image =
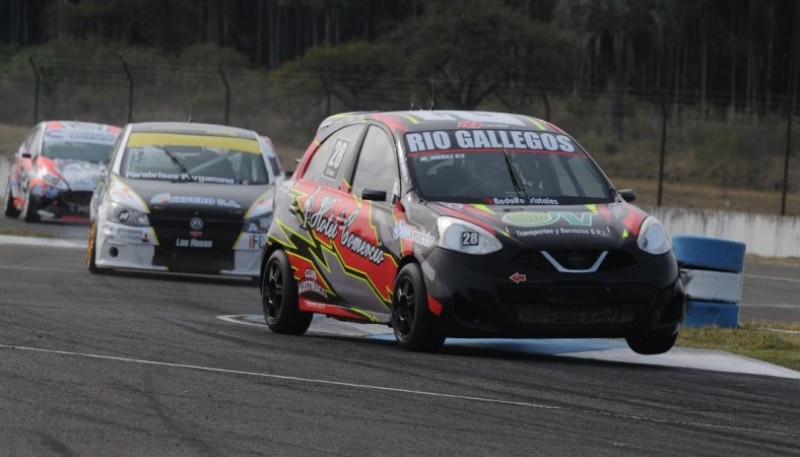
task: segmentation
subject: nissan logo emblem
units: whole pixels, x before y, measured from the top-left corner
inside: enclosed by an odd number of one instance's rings
[[[204,224],[203,220],[199,217],[193,217],[189,222],[189,224],[190,228],[194,231],[199,231],[203,229],[204,225]]]

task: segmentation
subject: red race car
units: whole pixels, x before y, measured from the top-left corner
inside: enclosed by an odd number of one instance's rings
[[[90,203],[95,183],[106,169],[111,150],[121,131],[119,127],[111,125],[69,121],[44,121],[32,128],[19,148],[9,174],[4,201],[4,212],[7,217],[21,217],[27,222],[37,222],[43,216],[51,218],[75,217],[88,219]]]

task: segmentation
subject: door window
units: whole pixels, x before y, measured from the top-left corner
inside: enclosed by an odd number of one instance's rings
[[[395,157],[395,151],[389,136],[378,127],[370,126],[361,149],[353,180],[353,194],[360,196],[364,189],[384,191],[391,197],[398,175],[398,170]]]
[[[303,176],[304,179],[325,185],[337,187],[340,183],[346,172],[351,167],[363,129],[363,125],[353,125],[344,128],[329,137],[318,149],[312,158]]]

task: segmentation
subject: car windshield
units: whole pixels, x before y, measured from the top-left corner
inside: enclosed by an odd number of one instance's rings
[[[178,182],[199,182],[228,185],[262,185],[270,182],[259,144],[255,139],[201,135],[154,133],[132,133],[125,148],[120,169],[120,175],[126,178]]]
[[[586,153],[568,135],[542,132],[502,130],[476,130],[413,132],[405,134],[406,149],[413,180],[420,196],[426,200],[464,203],[549,205],[602,203],[612,201],[611,185]]]
[[[113,147],[113,143],[101,143],[74,141],[68,141],[53,140],[44,142],[42,155],[53,159],[86,161],[87,162],[103,163],[107,162]]]

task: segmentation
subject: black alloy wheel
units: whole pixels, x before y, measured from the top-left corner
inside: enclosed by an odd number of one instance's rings
[[[438,330],[435,317],[428,309],[426,288],[420,267],[413,262],[404,266],[398,274],[395,285],[391,318],[391,323],[397,340],[403,348],[410,351],[425,352],[435,352],[443,345],[445,338]]]
[[[296,283],[291,273],[291,268],[285,253],[280,250],[276,250],[270,256],[262,272],[261,285],[262,305],[265,321],[273,333],[299,335],[305,333],[311,322],[313,314],[300,311],[298,307],[298,299]]]

